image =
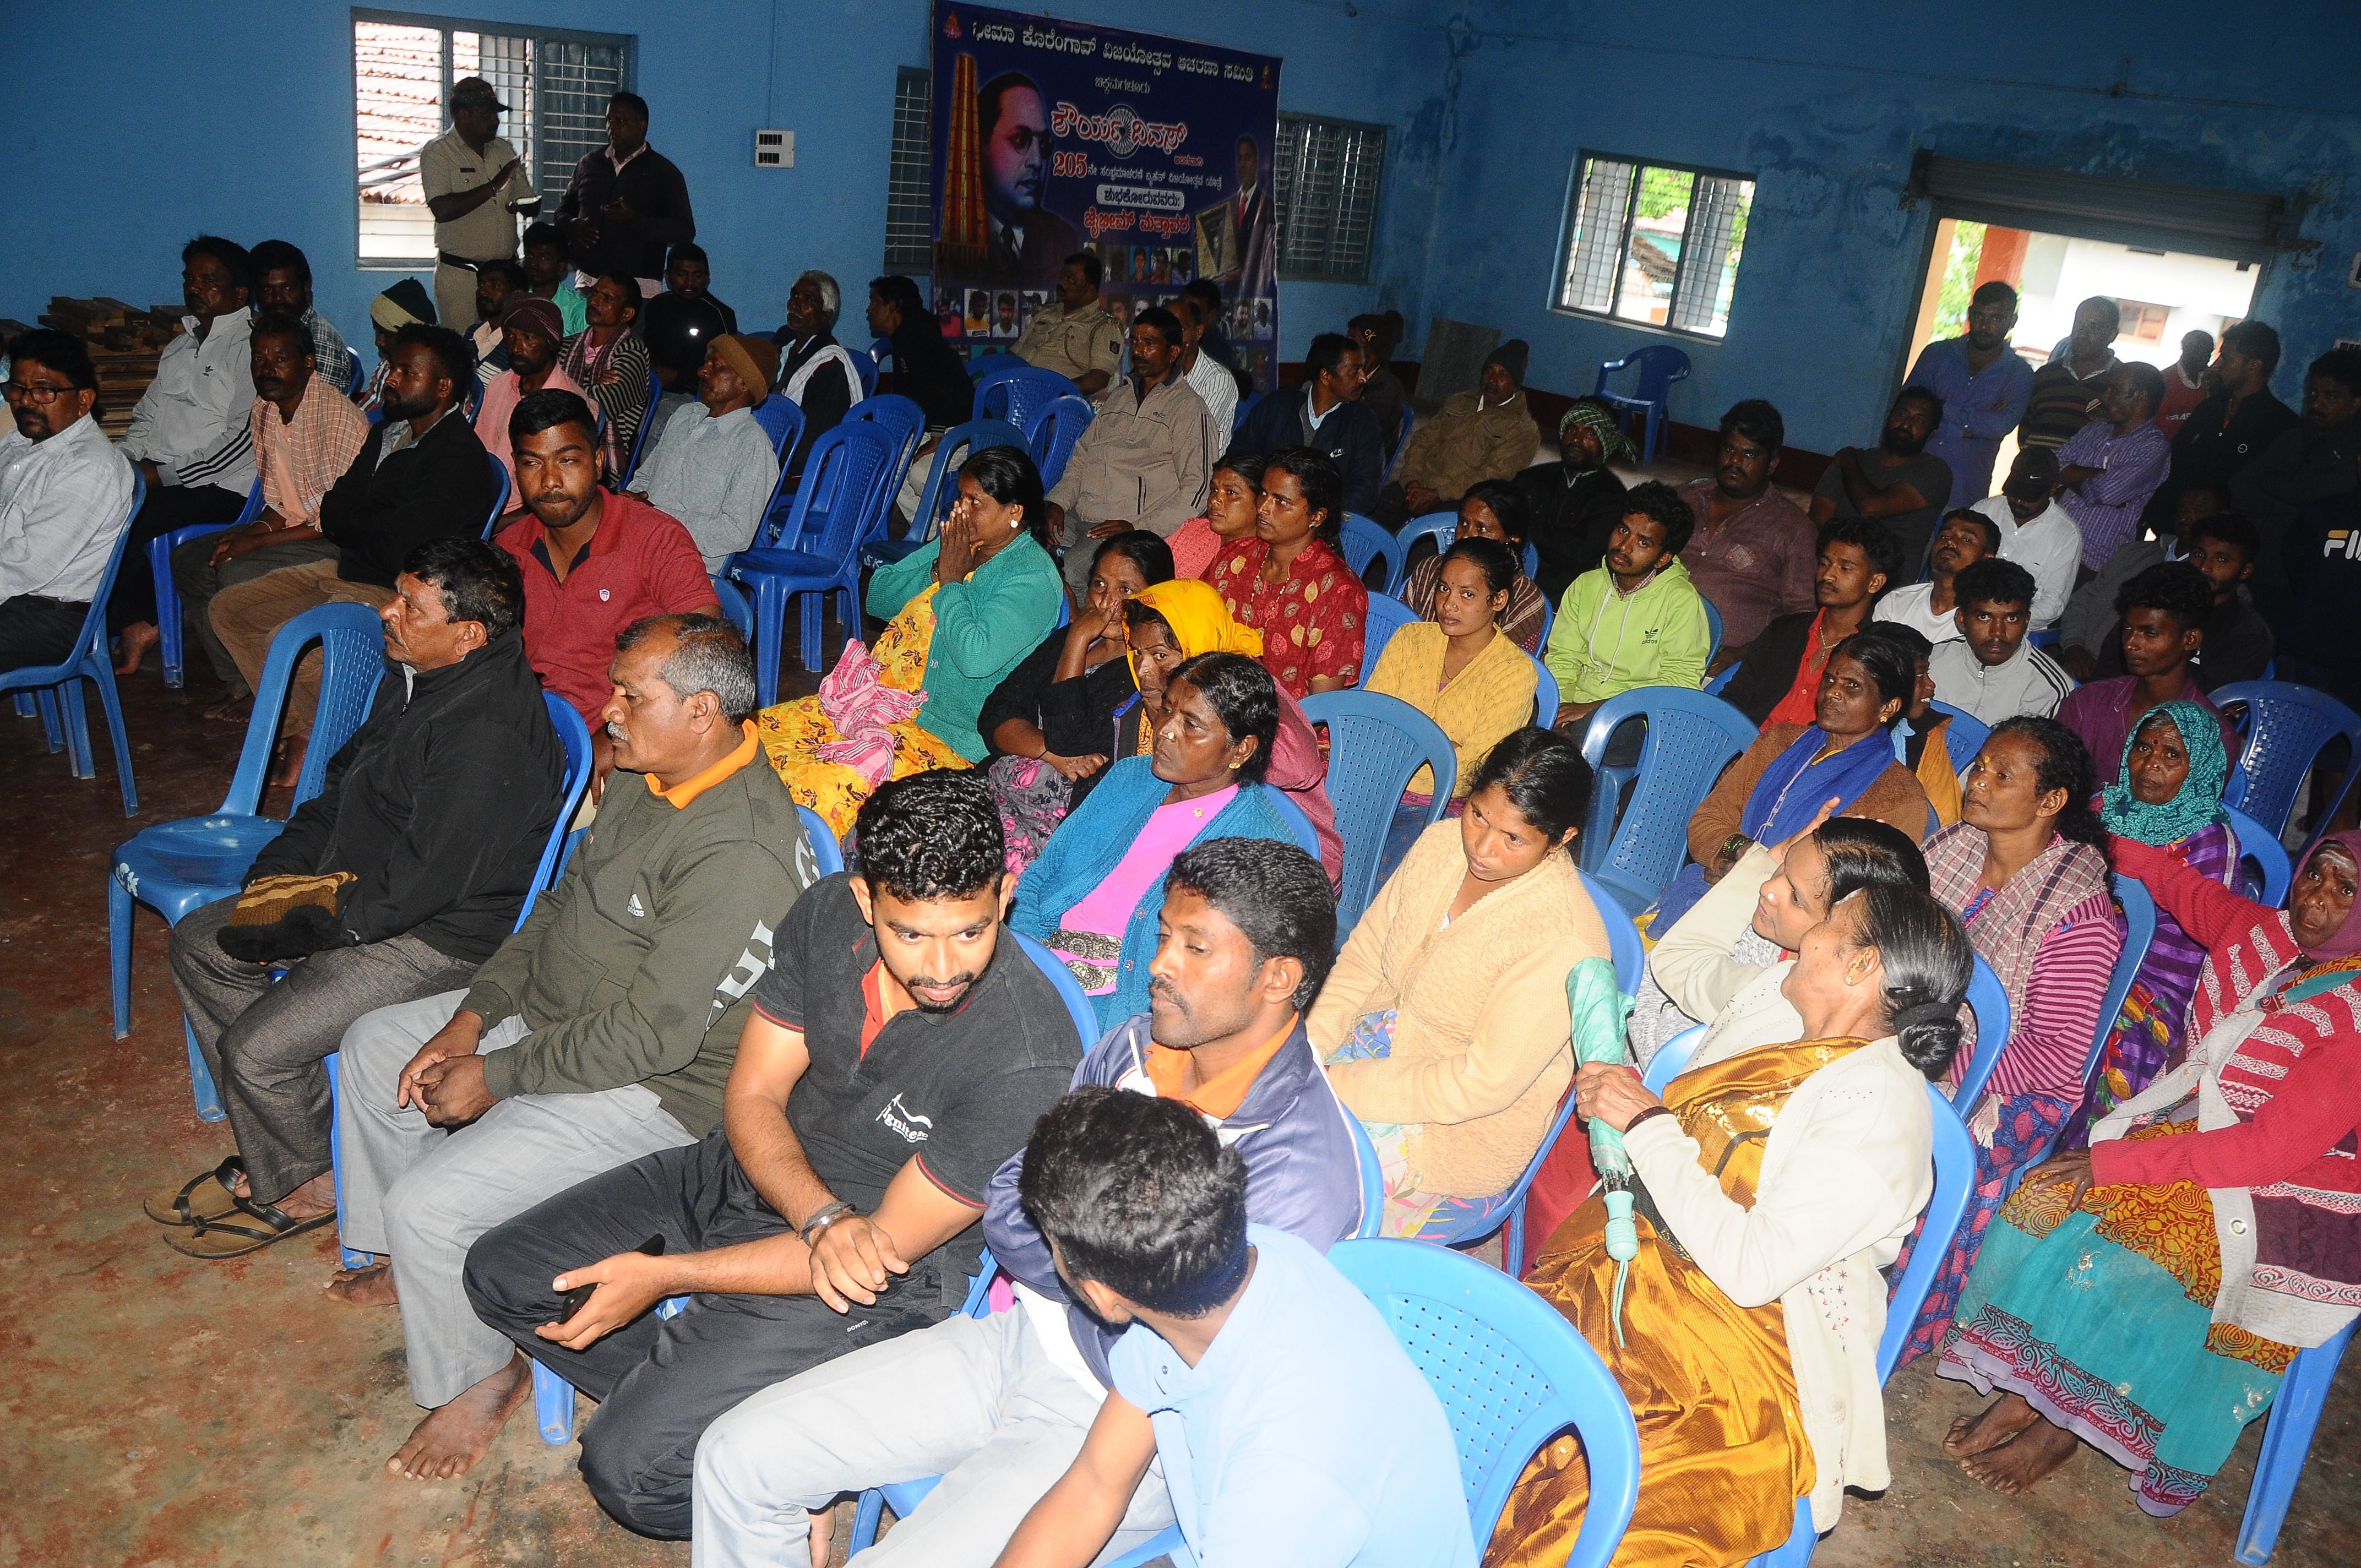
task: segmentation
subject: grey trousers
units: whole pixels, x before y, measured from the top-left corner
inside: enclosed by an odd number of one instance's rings
[[[342,1236],[346,1246],[390,1255],[404,1328],[411,1394],[421,1407],[435,1409],[506,1365],[515,1351],[508,1337],[478,1320],[464,1291],[463,1271],[468,1249],[481,1234],[588,1179],[648,1155],[697,1141],[642,1084],[589,1093],[526,1095],[500,1102],[477,1121],[454,1132],[433,1126],[416,1108],[395,1105],[397,1079],[419,1048],[455,1014],[467,993],[456,990],[365,1014],[345,1033],[335,1133],[344,1186]],[[513,1047],[526,1033],[522,1018],[509,1018],[484,1032],[482,1052]]]
[[[474,963],[450,958],[412,935],[324,952],[291,962],[284,979],[274,985],[266,966],[232,959],[215,940],[235,905],[233,898],[192,910],[170,933],[170,967],[190,1025],[214,1080],[257,1199],[272,1203],[329,1168],[331,1124],[329,1086],[323,1063],[355,1020],[376,1008],[434,994],[472,976]]]
[[[942,1484],[856,1562],[857,1567],[990,1568],[1023,1518],[1074,1461],[1104,1396],[1050,1360],[1022,1307],[981,1320],[961,1316],[844,1355],[748,1398],[708,1427],[696,1452],[692,1548],[695,1568],[748,1568],[806,1561],[809,1512],[845,1492],[939,1475]],[[1134,1551],[1174,1520],[1160,1466],[1150,1469],[1100,1562]]]
[[[181,603],[184,635],[203,649],[216,674],[235,696],[250,695],[246,679],[211,624],[211,599],[222,589],[284,566],[339,556],[338,547],[320,538],[264,546],[217,566],[209,564],[212,551],[219,542],[219,535],[203,535],[172,551],[169,564]]]

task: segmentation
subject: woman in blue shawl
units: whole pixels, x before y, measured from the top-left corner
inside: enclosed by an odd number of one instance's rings
[[[1687,833],[1692,864],[1682,869],[1642,920],[1644,931],[1665,931],[1755,843],[1775,843],[1802,830],[1830,799],[1839,814],[1883,820],[1922,843],[1935,820],[1925,790],[1897,757],[1890,729],[1915,693],[1916,663],[1900,645],[1872,629],[1849,637],[1831,652],[1816,696],[1815,725],[1767,724],[1751,748],[1726,772],[1692,818]]]

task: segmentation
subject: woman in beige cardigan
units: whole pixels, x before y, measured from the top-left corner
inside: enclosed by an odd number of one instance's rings
[[[1571,845],[1589,796],[1590,771],[1574,740],[1530,726],[1502,739],[1478,767],[1463,817],[1427,828],[1356,927],[1314,1003],[1306,1025],[1339,1099],[1366,1124],[1384,1167],[1388,1194],[1385,1234],[1414,1235],[1446,1201],[1492,1199],[1511,1186],[1532,1158],[1572,1076],[1567,974],[1585,957],[1609,957],[1608,935],[1572,859]]]
[[[1594,1196],[1554,1231],[1528,1282],[1577,1327],[1624,1387],[1640,1424],[1642,1467],[1638,1507],[1616,1552],[1618,1568],[1741,1563],[1788,1540],[1798,1498],[1808,1497],[1813,1529],[1834,1527],[1847,1486],[1879,1491],[1890,1484],[1877,1353],[1887,1309],[1882,1266],[1891,1263],[1931,1195],[1932,1113],[1928,1089],[1955,1056],[1973,950],[1958,918],[1927,893],[1882,884],[1852,894],[1808,935],[1780,986],[1801,1023],[1790,1042],[1741,1047],[1729,1036],[1704,1046],[1658,1100],[1626,1066],[1587,1063],[1576,1080],[1576,1113],[1619,1129],[1644,1195],[1638,1255],[1620,1269],[1606,1249],[1604,1201]],[[1485,1558],[1486,1568],[1538,1568],[1565,1562],[1587,1505],[1587,1471],[1554,1444],[1527,1466]]]

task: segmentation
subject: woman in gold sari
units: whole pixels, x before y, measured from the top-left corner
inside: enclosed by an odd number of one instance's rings
[[[1595,1193],[1554,1234],[1528,1280],[1582,1332],[1624,1388],[1638,1423],[1642,1463],[1637,1509],[1614,1559],[1620,1568],[1706,1568],[1741,1563],[1789,1538],[1799,1498],[1808,1498],[1816,1529],[1833,1527],[1846,1486],[1882,1490],[1889,1482],[1876,1356],[1887,1300],[1879,1268],[1893,1258],[1931,1194],[1932,1122],[1926,1085],[1949,1067],[1974,954],[1957,916],[1916,889],[1876,885],[1846,898],[1807,937],[1781,990],[1803,1020],[1799,1042],[1699,1056],[1658,1101],[1628,1067],[1590,1063],[1576,1078],[1576,1110],[1620,1132],[1636,1177],[1638,1255],[1623,1264],[1609,1256],[1605,1200]],[[1564,1438],[1536,1457],[1512,1494],[1486,1558],[1487,1568],[1536,1568],[1563,1562],[1581,1526],[1588,1479],[1575,1441]]]

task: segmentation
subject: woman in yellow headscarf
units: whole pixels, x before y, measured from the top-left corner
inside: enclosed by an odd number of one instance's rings
[[[1166,719],[1165,692],[1169,674],[1190,657],[1218,651],[1259,656],[1261,632],[1235,621],[1218,591],[1200,580],[1178,578],[1158,583],[1100,611],[1121,621],[1134,687],[1104,717],[1102,732],[1108,738],[1104,754],[1086,759],[1093,777],[1114,760],[1151,752],[1156,730]],[[1298,705],[1280,690],[1279,726],[1266,783],[1285,792],[1313,823],[1332,884],[1342,880],[1342,853],[1332,806],[1324,792],[1325,761],[1314,732]],[[1008,834],[1012,864],[1028,863],[1077,800],[1063,776],[1045,766],[1025,783],[996,768],[992,780]]]

